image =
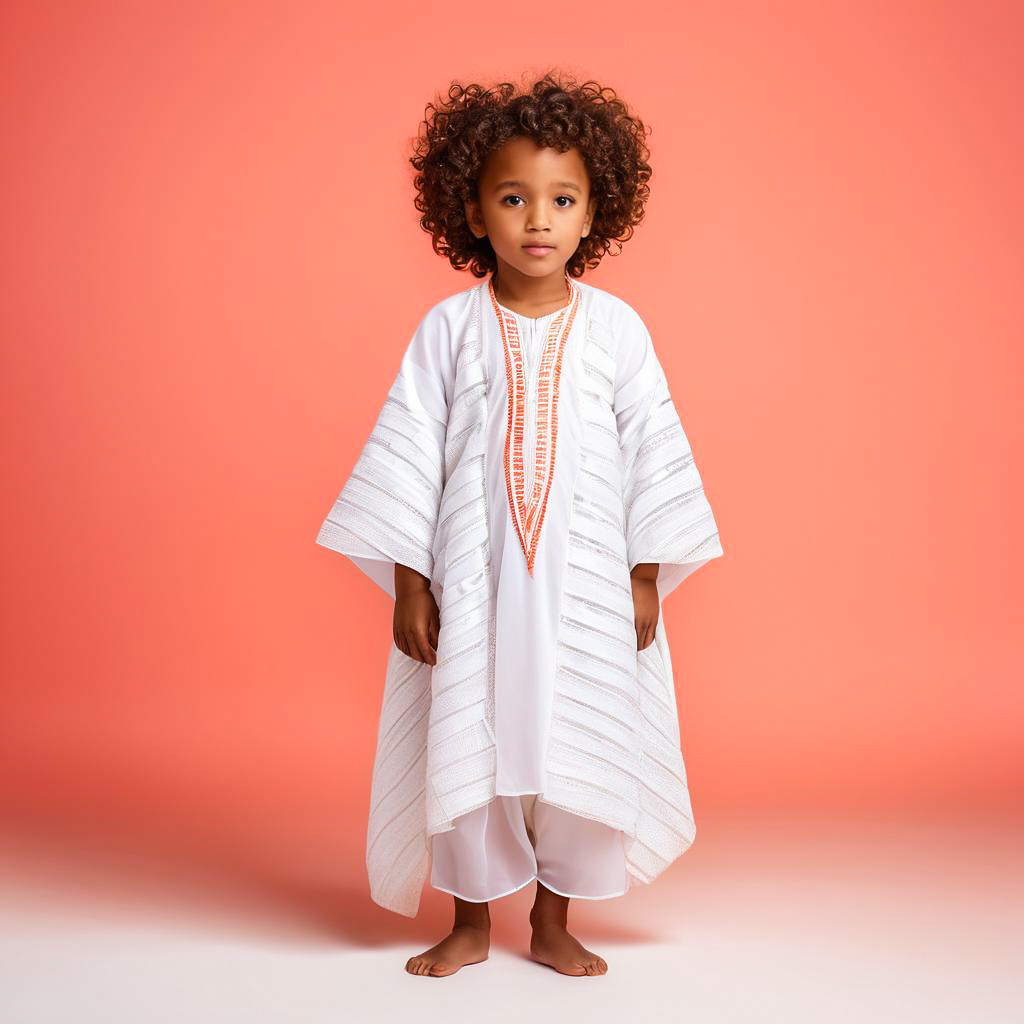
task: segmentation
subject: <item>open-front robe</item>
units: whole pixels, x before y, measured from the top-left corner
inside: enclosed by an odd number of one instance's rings
[[[452,829],[454,820],[503,793],[537,792],[541,800],[625,832],[630,881],[650,882],[692,843],[695,831],[682,756],[671,660],[660,615],[653,644],[638,652],[629,571],[638,563],[658,563],[661,602],[694,570],[723,553],[713,513],[646,326],[632,307],[607,291],[568,278],[570,302],[554,317],[568,327],[549,347],[546,364],[517,360],[514,332],[505,331],[488,279],[444,299],[427,311],[414,333],[370,438],[316,537],[318,543],[345,554],[393,598],[396,561],[427,576],[441,613],[436,666],[417,662],[390,644],[371,789],[366,858],[372,899],[386,908],[414,917],[430,867],[431,836]],[[536,480],[539,467],[543,500],[529,521],[516,482]]]

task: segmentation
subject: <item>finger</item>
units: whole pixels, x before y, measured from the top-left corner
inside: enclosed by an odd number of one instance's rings
[[[405,631],[400,634],[399,643],[400,649],[409,657],[417,661],[424,661],[416,634],[409,631]]]
[[[412,636],[415,647],[413,648],[419,652],[419,660],[429,665],[436,665],[436,656],[428,641],[426,632]]]
[[[438,645],[439,635],[439,623],[436,619],[432,617],[429,624],[428,635],[431,647],[436,651]]]

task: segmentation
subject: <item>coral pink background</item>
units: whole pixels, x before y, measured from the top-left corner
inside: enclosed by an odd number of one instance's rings
[[[544,15],[481,7],[392,36],[393,11],[212,3],[7,6],[0,18],[2,110],[3,648],[0,791],[7,839],[51,834],[69,850],[125,843],[212,863],[264,844],[289,843],[293,864],[318,858],[360,880],[372,758],[392,605],[348,560],[313,544],[316,532],[368,435],[413,328],[430,304],[475,282],[435,255],[416,221],[407,155],[426,101],[451,78],[492,80],[557,66],[612,84],[653,128],[650,212],[632,240],[586,279],[634,304],[650,327],[720,525],[726,555],[691,577],[663,608],[677,673],[683,742],[698,823],[726,814],[910,814],[1019,807],[1021,788],[1021,171],[1017,12],[1007,8],[775,5],[774,15],[722,5],[675,7],[617,28],[611,3]]]

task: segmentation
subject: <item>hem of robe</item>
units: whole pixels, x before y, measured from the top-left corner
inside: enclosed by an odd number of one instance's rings
[[[539,874],[535,874],[523,883],[503,893],[483,899],[474,899],[464,896],[449,889],[431,883],[431,887],[438,891],[447,893],[467,902],[476,903],[484,903],[500,899],[519,891],[532,882],[537,881],[551,891],[561,896],[571,899],[603,900],[617,898],[625,895],[632,887],[628,885],[620,892],[598,896],[576,895],[562,892],[540,878]]]
[[[626,894],[632,886],[628,884],[622,891],[605,895],[592,896],[584,895],[575,895],[568,893],[562,892],[538,877],[538,881],[551,891],[559,895],[572,899],[579,899],[602,900],[618,898]]]
[[[651,553],[630,560],[629,567],[630,573],[637,564],[659,563],[659,571],[656,583],[660,602],[664,601],[680,584],[691,576],[698,570],[715,559],[725,555],[717,532],[716,532],[701,542],[702,550],[698,557],[681,560],[673,556]]]
[[[482,899],[476,899],[465,896],[450,889],[431,883],[431,887],[438,891],[447,893],[467,902],[476,903],[484,903],[503,898],[520,890],[533,881],[538,876],[534,875],[522,883],[502,893]]]
[[[314,539],[316,544],[345,556],[360,570],[392,598],[396,598],[394,574],[396,559],[389,554],[360,539],[342,527],[330,522],[324,522]],[[410,566],[430,580],[434,569],[423,560],[409,553],[400,564]]]
[[[614,828],[623,834],[627,885],[621,896],[637,885],[649,885],[692,846],[696,836],[696,825],[692,816],[687,816],[690,826],[689,836],[679,836],[680,847],[677,853],[657,869],[644,873],[630,861],[630,847],[645,846],[636,827],[631,830],[596,813],[589,813],[570,803],[564,803],[547,798],[544,793],[535,793],[538,799],[560,809]],[[423,854],[411,879],[415,896],[414,902],[399,903],[370,887],[370,898],[381,907],[409,918],[418,917],[423,889],[427,884],[436,889],[429,881],[431,870],[431,836],[453,830],[455,818],[447,822],[448,827],[436,830],[432,833],[424,829],[422,836],[424,843]],[[470,813],[489,803],[495,798],[496,794],[460,813],[457,817]],[[568,898],[589,898],[576,896]]]

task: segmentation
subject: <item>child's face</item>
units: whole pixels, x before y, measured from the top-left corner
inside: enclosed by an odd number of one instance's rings
[[[530,277],[563,276],[565,265],[577,248],[582,237],[588,234],[596,206],[590,195],[589,177],[579,152],[573,148],[561,154],[552,148],[541,148],[530,137],[521,136],[512,139],[491,154],[485,163],[478,184],[479,200],[467,202],[465,208],[470,228],[476,237],[488,237],[497,256],[499,267],[505,264]],[[531,251],[530,244],[547,247]]]

